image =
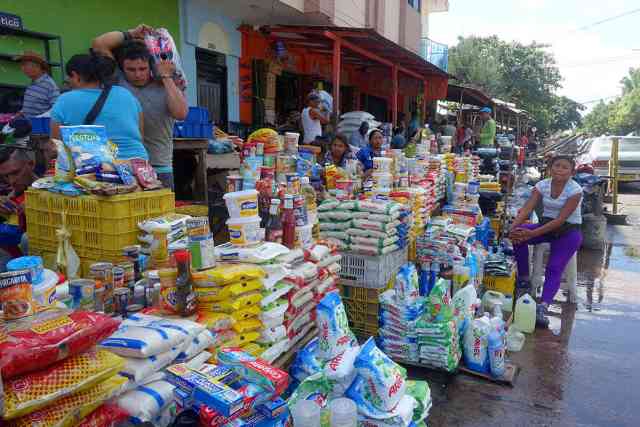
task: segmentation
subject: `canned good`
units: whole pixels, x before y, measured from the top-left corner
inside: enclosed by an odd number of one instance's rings
[[[140,304],[131,304],[126,307],[126,312],[127,316],[138,313],[142,311],[144,307]]]
[[[287,192],[290,194],[299,194],[300,192],[300,178],[298,174],[296,173],[286,173],[285,176],[287,187]]]
[[[274,180],[275,178],[275,168],[273,167],[268,167],[262,166],[260,170],[261,174],[261,179],[267,179]]]
[[[141,279],[143,269],[141,265],[140,250],[141,249],[139,245],[128,246],[123,248],[123,255],[133,263],[134,273],[134,281]]]
[[[228,175],[226,178],[226,192],[233,192],[242,191],[242,187],[243,181],[242,177],[239,175]]]
[[[96,281],[88,279],[77,279],[69,281],[69,294],[72,299],[72,307],[76,309],[92,310],[94,303],[94,292],[96,285]]]
[[[306,200],[304,196],[300,195],[296,195],[294,198],[294,214],[296,222],[296,226],[306,226],[308,223],[308,214],[306,204]]]
[[[99,312],[104,312],[105,294],[105,290],[101,283],[96,283],[96,286],[94,290],[94,311]]]
[[[112,270],[113,282],[113,286],[114,290],[120,288],[125,287],[125,270],[119,266],[115,266]]]
[[[126,316],[126,309],[129,304],[130,292],[128,288],[124,287],[115,289],[113,294],[114,302],[114,311],[119,314]]]

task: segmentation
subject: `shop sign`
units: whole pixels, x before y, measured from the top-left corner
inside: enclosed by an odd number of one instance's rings
[[[21,17],[8,13],[4,12],[0,12],[0,27],[4,27],[21,30],[23,29],[23,25]]]

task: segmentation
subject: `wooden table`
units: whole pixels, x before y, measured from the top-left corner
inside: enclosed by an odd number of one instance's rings
[[[207,167],[207,156],[209,140],[207,139],[179,138],[174,138],[174,151],[191,151],[196,154],[198,165],[195,174],[195,194],[203,194],[203,200],[208,206],[208,190]]]

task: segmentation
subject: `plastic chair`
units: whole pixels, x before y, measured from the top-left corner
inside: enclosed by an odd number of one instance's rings
[[[533,270],[531,282],[532,290],[531,288],[532,295],[536,295],[536,290],[543,288],[546,263],[545,262],[545,255],[549,253],[550,247],[550,243],[543,243],[541,244],[535,245],[533,256]],[[572,303],[576,303],[577,299],[577,294],[576,290],[577,282],[577,252],[570,260],[566,267],[561,280],[561,290],[568,290],[568,302]]]

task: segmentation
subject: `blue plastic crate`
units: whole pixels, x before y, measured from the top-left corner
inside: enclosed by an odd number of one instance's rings
[[[39,117],[34,118],[30,118],[32,128],[31,135],[50,135],[50,121],[51,121],[49,117]]]
[[[209,112],[206,108],[198,107],[189,107],[189,111],[185,121],[186,122],[192,123],[207,124],[211,122]]]
[[[174,125],[174,138],[200,138],[213,139],[213,125],[209,123],[210,124],[205,124],[185,122],[176,122]]]

